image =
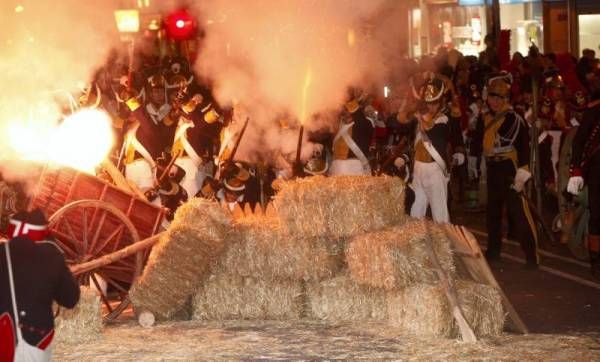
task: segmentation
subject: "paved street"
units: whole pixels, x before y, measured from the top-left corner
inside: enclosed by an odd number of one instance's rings
[[[539,270],[531,271],[524,268],[523,252],[516,241],[504,240],[502,261],[490,265],[499,283],[532,333],[558,333],[591,332],[600,330],[600,282],[591,279],[587,262],[574,259],[565,245],[551,245],[541,242],[541,266]],[[462,213],[454,215],[454,223],[467,225],[479,241],[483,251],[487,240],[485,229],[485,213],[481,213]]]

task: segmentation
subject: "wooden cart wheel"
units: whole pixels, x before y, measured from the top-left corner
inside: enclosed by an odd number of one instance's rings
[[[80,200],[66,205],[54,213],[49,219],[49,227],[64,253],[68,265],[83,263],[124,248],[139,240],[139,235],[133,224],[124,213],[112,205],[98,200]],[[80,284],[94,287],[99,291],[103,306],[103,316],[105,321],[112,321],[122,313],[129,305],[128,290],[135,279],[141,274],[143,267],[143,252],[139,253],[93,270],[75,276]]]

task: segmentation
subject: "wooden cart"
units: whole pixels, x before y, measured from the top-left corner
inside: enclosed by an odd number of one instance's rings
[[[58,244],[62,249],[67,261],[81,285],[94,285],[100,292],[103,305],[103,313],[105,320],[110,321],[122,313],[129,304],[128,291],[135,278],[141,274],[146,258],[151,247],[158,238],[153,238],[160,230],[165,210],[96,177],[67,167],[54,168],[46,167],[42,172],[34,194],[29,205],[30,209],[40,207],[49,217],[49,227]],[[118,253],[122,250],[145,239],[152,239],[153,243],[145,243],[146,247],[133,253]],[[101,259],[107,255],[116,253],[122,256],[105,263],[92,263],[94,267],[74,268],[78,265],[87,265],[91,262]]]

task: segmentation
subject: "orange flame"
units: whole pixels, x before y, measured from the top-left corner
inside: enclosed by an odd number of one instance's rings
[[[305,74],[304,82],[302,92],[302,105],[301,116],[300,120],[301,124],[304,124],[306,120],[307,108],[308,90],[312,82],[312,74],[311,69],[312,68],[308,67]]]

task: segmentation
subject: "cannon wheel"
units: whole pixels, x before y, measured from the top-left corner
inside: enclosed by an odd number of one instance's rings
[[[49,224],[50,229],[64,253],[67,264],[71,265],[83,263],[113,252],[139,241],[139,235],[133,224],[124,213],[112,205],[98,200],[81,200],[65,205],[50,217]],[[93,286],[99,291],[103,306],[103,317],[106,322],[112,321],[122,313],[129,305],[128,290],[134,280],[141,274],[143,266],[143,251],[136,254],[122,259],[94,270],[76,275],[79,284]]]

